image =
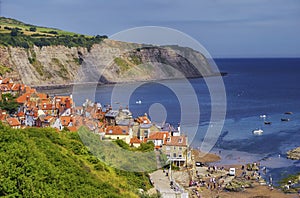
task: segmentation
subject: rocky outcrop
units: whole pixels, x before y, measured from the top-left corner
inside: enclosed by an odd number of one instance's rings
[[[244,191],[246,187],[247,188],[253,188],[253,183],[250,181],[243,179],[239,178],[235,178],[237,179],[234,179],[230,182],[226,184],[225,189],[232,192],[237,192]]]
[[[156,47],[110,40],[106,39],[102,43],[93,45],[91,49],[80,47],[53,46],[35,47],[27,49],[14,47],[0,47],[0,64],[1,68],[10,68],[1,74],[4,76],[10,76],[15,80],[31,86],[54,85],[61,85],[73,83],[86,83],[91,82],[110,83],[114,83],[132,81],[138,81],[180,78],[187,78],[214,75],[212,70],[205,57],[200,53],[189,48],[174,46]]]
[[[289,159],[296,160],[300,160],[300,147],[298,147],[294,149],[287,152],[287,156]]]

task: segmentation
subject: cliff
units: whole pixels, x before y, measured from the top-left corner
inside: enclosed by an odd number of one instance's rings
[[[139,44],[121,42],[106,39],[99,44],[94,44],[89,50],[84,47],[67,47],[62,45],[56,46],[47,46],[39,47],[35,46],[27,49],[19,47],[5,46],[0,47],[0,71],[2,76],[11,76],[16,80],[28,85],[34,86],[47,85],[54,85],[74,83],[78,82],[78,78],[82,82],[95,82],[99,81],[103,83],[120,82],[139,80],[148,80],[167,79],[187,77],[198,77],[212,75],[214,74],[204,56],[198,52],[188,48],[167,46],[169,47],[146,47]]]
[[[104,35],[91,36],[81,35],[52,28],[48,28],[26,24],[11,18],[0,17],[0,75],[4,77],[10,76],[15,80],[31,86],[40,86],[63,85],[75,83],[99,82],[102,83],[114,83],[132,81],[142,81],[181,78],[188,78],[214,75],[212,70],[206,59],[201,53],[189,48],[177,46],[153,46],[142,44],[129,43],[110,40]]]

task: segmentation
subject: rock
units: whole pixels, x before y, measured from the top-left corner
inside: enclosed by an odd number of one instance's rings
[[[287,152],[287,158],[294,160],[300,160],[300,147],[299,147],[297,148],[296,148]]]
[[[251,182],[244,179],[233,179],[232,181],[227,184],[226,183],[225,189],[229,191],[236,192],[244,191],[245,188],[252,188],[253,186],[253,184]]]

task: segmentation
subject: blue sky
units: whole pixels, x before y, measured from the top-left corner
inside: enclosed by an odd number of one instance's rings
[[[300,57],[300,0],[188,0],[113,0],[109,1],[99,0],[25,0],[2,0],[2,16],[15,18],[25,22],[37,25],[47,26],[80,33],[93,35],[102,34],[111,35],[126,29],[141,26],[161,26],[173,28],[181,31],[193,37],[205,47],[213,57]]]

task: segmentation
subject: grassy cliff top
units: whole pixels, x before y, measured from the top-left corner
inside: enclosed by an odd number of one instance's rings
[[[10,30],[8,29],[19,28],[24,34],[25,35],[40,34],[46,36],[68,35],[71,36],[77,35],[76,33],[60,30],[56,28],[51,28],[38,26],[24,23],[20,21],[10,18],[0,17],[0,24],[1,28],[0,29],[0,33],[10,33]]]
[[[94,44],[102,42],[102,40],[107,38],[106,34],[101,36],[99,35],[93,36],[83,35],[61,30],[54,28],[50,28],[38,26],[27,24],[17,20],[9,18],[0,17],[0,45],[5,46],[21,47],[25,48],[29,48],[35,45],[39,47],[45,46],[58,45],[63,45],[69,47],[85,47],[90,48]]]

